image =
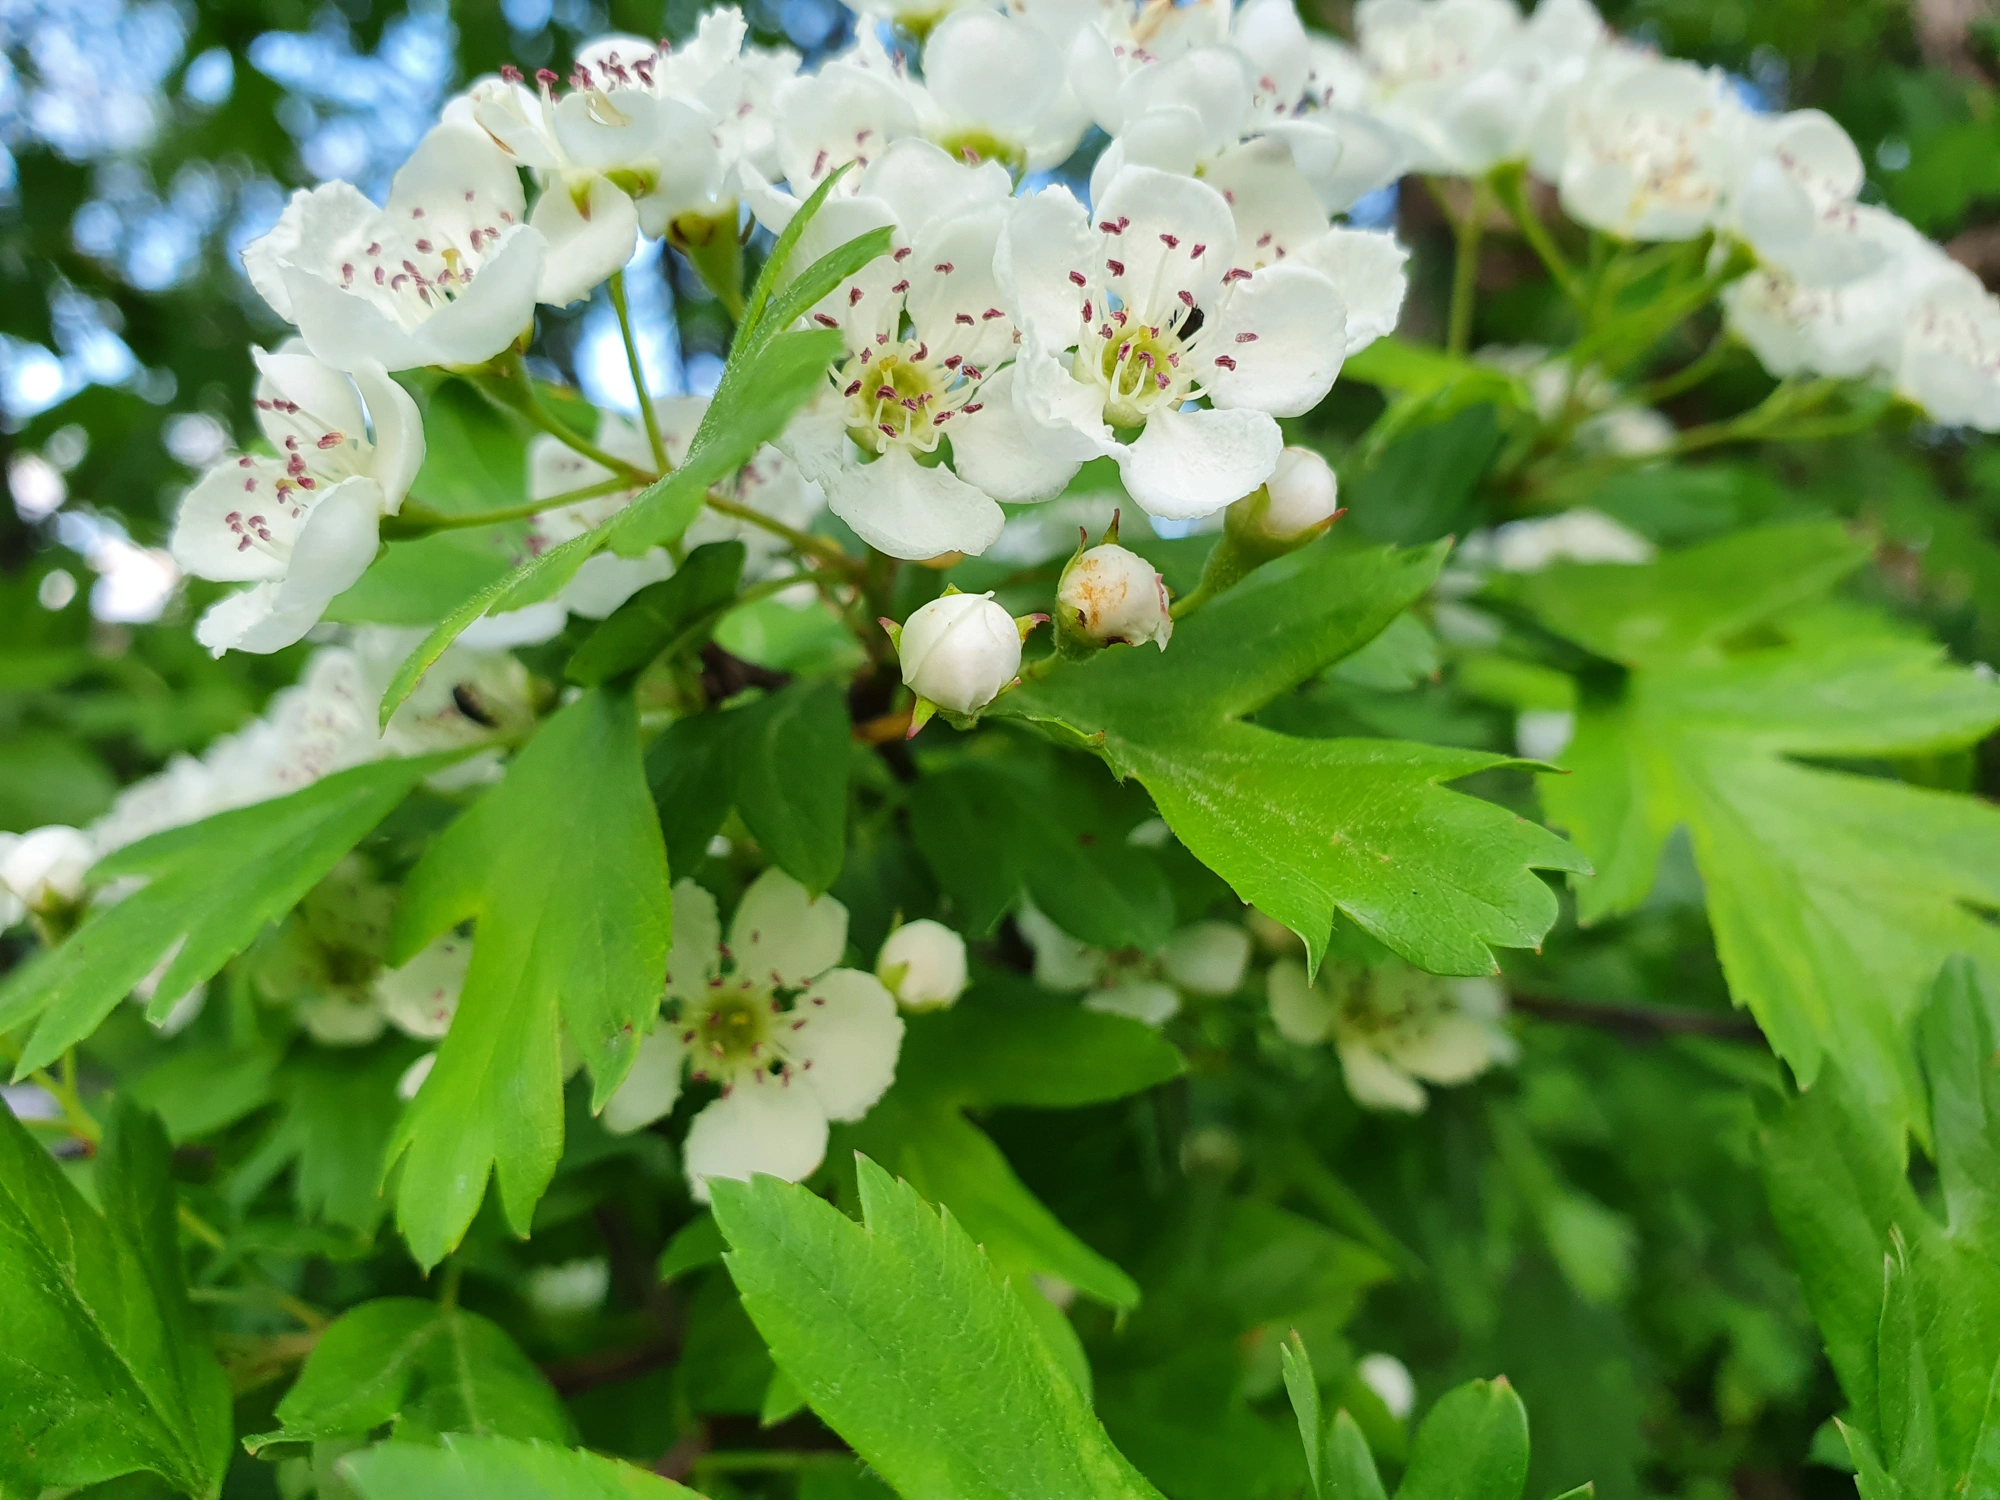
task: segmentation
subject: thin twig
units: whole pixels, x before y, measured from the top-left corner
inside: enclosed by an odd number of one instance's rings
[[[616,313],[644,426],[658,471],[664,475],[671,467],[644,373],[643,364],[630,317],[623,268],[612,273],[607,284],[610,299]]]
[[[1699,1036],[1743,1042],[1763,1042],[1762,1031],[1748,1014],[1657,1006],[1628,1002],[1593,1001],[1512,990],[1509,996],[1510,1007],[1539,1019],[1564,1024],[1589,1026],[1643,1041],[1675,1036]]]

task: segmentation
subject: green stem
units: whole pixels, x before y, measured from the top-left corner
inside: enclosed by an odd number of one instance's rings
[[[1678,371],[1636,388],[1631,393],[1634,400],[1646,405],[1654,405],[1690,390],[1703,383],[1728,362],[1733,346],[1726,331],[1719,331],[1704,351]]]
[[[655,409],[648,388],[630,316],[622,267],[610,276],[607,284],[610,299],[616,313],[642,419],[658,472],[665,474],[671,467]]]
[[[447,1310],[457,1309],[463,1275],[463,1260],[455,1255],[446,1261],[438,1295],[439,1306]]]
[[[77,1083],[74,1051],[64,1053],[60,1066],[60,1077],[51,1074],[45,1069],[34,1070],[27,1077],[51,1095],[63,1112],[65,1124],[70,1133],[94,1148],[101,1145],[103,1137],[102,1127],[83,1105]]]
[[[499,369],[495,376],[475,381],[476,386],[495,406],[514,412],[576,452],[615,474],[623,475],[641,485],[653,483],[659,476],[614,455],[577,435],[545,408],[524,365],[517,358]]]
[[[1477,292],[1477,281],[1487,199],[1484,181],[1473,181],[1470,205],[1463,216],[1452,216],[1441,187],[1433,183],[1430,189],[1451,222],[1454,236],[1454,256],[1453,279],[1447,329],[1447,351],[1455,355],[1464,355],[1470,347]]]
[[[831,539],[799,530],[744,504],[718,496],[711,492],[706,499],[707,507],[718,513],[757,527],[781,538],[803,554],[813,556],[857,582],[863,578],[863,565],[850,556]]]
[[[1496,198],[1548,272],[1553,282],[1573,302],[1581,299],[1578,276],[1535,209],[1528,191],[1525,168],[1516,162],[1498,169],[1489,177],[1489,184]]]
[[[598,483],[515,506],[469,514],[455,514],[436,511],[419,503],[408,503],[394,516],[384,518],[381,529],[384,536],[398,539],[428,535],[437,531],[469,528],[506,523],[527,518],[571,504],[633,489],[634,481],[621,476],[615,476]]]
[[[1173,601],[1169,609],[1170,617],[1177,621],[1201,608],[1213,597],[1216,591],[1205,577],[1191,592]]]
[[[816,1467],[835,1465],[850,1466],[855,1462],[851,1454],[834,1451],[806,1451],[774,1449],[707,1453],[696,1459],[691,1477],[699,1479],[711,1474],[769,1472],[788,1473]]]

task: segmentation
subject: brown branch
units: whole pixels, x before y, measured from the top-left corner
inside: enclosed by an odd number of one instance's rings
[[[560,1395],[571,1396],[605,1385],[615,1384],[672,1364],[680,1357],[681,1338],[662,1336],[637,1346],[599,1351],[543,1365],[542,1372]]]
[[[1553,1023],[1588,1026],[1609,1031],[1632,1040],[1654,1040],[1674,1036],[1701,1036],[1734,1041],[1763,1043],[1763,1034],[1752,1017],[1739,1012],[1721,1012],[1623,1002],[1602,1002],[1516,991],[1510,994],[1509,1005],[1521,1012]]]

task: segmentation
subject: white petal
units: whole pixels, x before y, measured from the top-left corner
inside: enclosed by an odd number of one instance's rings
[[[1250,937],[1242,925],[1205,920],[1173,932],[1159,954],[1166,977],[1182,988],[1202,995],[1223,996],[1231,994],[1242,984],[1250,953]]]
[[[1341,365],[1346,347],[1346,309],[1332,280],[1305,265],[1281,264],[1266,267],[1237,283],[1219,311],[1214,331],[1204,340],[1202,357],[1209,366],[1201,372],[1202,385],[1217,407],[1251,407],[1283,417],[1302,416],[1326,396]]]
[[[282,610],[311,610],[316,618],[333,598],[352,586],[375,559],[378,549],[382,499],[381,487],[372,478],[353,478],[334,486],[316,500],[297,538],[286,577],[278,586],[277,606]]]
[[[1205,155],[1240,137],[1251,112],[1253,85],[1246,57],[1233,46],[1201,47],[1169,62],[1140,68],[1129,74],[1119,91],[1119,107],[1126,126],[1160,104],[1194,108],[1201,120]]]
[[[1264,137],[1235,146],[1207,165],[1203,179],[1226,198],[1239,234],[1239,263],[1246,267],[1266,266],[1296,253],[1328,231],[1328,217],[1294,161],[1292,150],[1281,140]]]
[[[766,870],[745,892],[730,926],[729,949],[735,960],[738,974],[754,976],[759,983],[770,981],[782,987],[799,988],[840,961],[845,949],[848,914],[844,906],[829,895],[813,896],[794,878],[775,867]]]
[[[395,175],[384,211],[398,225],[409,220],[418,208],[429,214],[473,215],[477,220],[521,221],[527,208],[519,174],[509,157],[483,130],[460,124],[440,124],[428,132]]]
[[[956,11],[933,31],[923,50],[924,76],[932,95],[955,122],[977,127],[1003,140],[1024,142],[1056,99],[1064,85],[1062,53],[1052,41],[1029,24],[984,8]]]
[[[543,500],[578,489],[594,486],[612,477],[611,471],[584,457],[550,434],[538,434],[530,443],[528,449],[528,499]]]
[[[347,374],[313,357],[293,340],[292,347],[273,353],[258,349],[251,351],[259,372],[256,393],[259,426],[273,447],[285,451],[287,437],[301,440],[310,458],[317,440],[326,433],[368,444],[368,421],[354,383]]]
[[[1142,322],[1164,324],[1185,293],[1197,306],[1212,307],[1226,271],[1237,265],[1237,237],[1229,206],[1218,191],[1197,180],[1143,166],[1128,166],[1113,180],[1094,212],[1099,225],[1123,223],[1119,233],[1099,232],[1098,261],[1103,270],[1092,279],[1110,287]]]
[[[1098,235],[1091,229],[1088,214],[1067,188],[1057,185],[1015,201],[995,259],[996,274],[1012,314],[1027,336],[1058,352],[1076,344],[1081,324],[1082,293],[1069,278],[1072,271],[1080,273],[1096,254]]]
[[[1180,1011],[1181,997],[1173,986],[1157,981],[1133,980],[1105,989],[1092,991],[1082,1001],[1084,1008],[1102,1013],[1117,1015],[1156,1027],[1162,1025]]]
[[[1328,995],[1309,981],[1303,964],[1293,959],[1282,959],[1272,965],[1267,977],[1268,1002],[1273,1021],[1280,1034],[1297,1044],[1308,1045],[1323,1042],[1332,1032],[1338,1007]]]
[[[703,1109],[692,1123],[684,1146],[684,1164],[695,1200],[708,1202],[707,1178],[718,1177],[747,1181],[753,1174],[765,1174],[796,1183],[812,1173],[824,1158],[828,1132],[827,1118],[817,1096],[801,1083],[788,1084],[761,1073],[738,1082],[729,1092]]]
[[[427,1040],[445,1036],[455,1013],[471,956],[471,942],[455,933],[436,940],[399,968],[383,971],[374,982],[374,993],[387,1018],[407,1035]]]
[[[804,1084],[817,1095],[829,1120],[857,1121],[872,1107],[894,1080],[904,1028],[893,997],[875,976],[851,969],[833,969],[817,978],[792,1012],[796,1028],[779,1043],[787,1058],[799,1067],[792,1084]]]
[[[979,390],[981,410],[966,416],[963,412],[950,423],[953,467],[961,478],[996,500],[1010,504],[1042,501],[1058,494],[1075,474],[1083,459],[1065,454],[1061,444],[1048,442],[1040,429],[1029,427],[1019,412],[1014,391],[1015,367],[1010,365],[985,381]]]
[[[374,440],[369,469],[383,490],[383,514],[395,515],[424,461],[426,445],[421,413],[409,392],[388,376],[378,361],[363,361],[351,374],[366,406]]]
[[[1274,122],[1265,127],[1266,134],[1286,142],[1300,171],[1328,213],[1345,213],[1363,196],[1397,180],[1407,171],[1407,139],[1383,122],[1358,111],[1331,108],[1315,114],[1311,119]]]
[[[303,255],[319,260],[328,248],[365,231],[381,211],[349,182],[335,181],[314,189],[295,192],[272,231],[247,245],[241,255],[247,276],[272,309],[289,322],[297,322],[285,267]]]
[[[1078,463],[1114,452],[1112,432],[1104,419],[1104,390],[1072,377],[1069,361],[1030,341],[1010,368],[1017,414],[1047,449],[1048,462],[1071,461]]]
[[[676,1027],[663,1021],[641,1038],[630,1071],[605,1105],[599,1118],[606,1130],[615,1135],[630,1134],[671,1113],[681,1093],[685,1049]]]
[[[306,509],[281,503],[275,485],[284,475],[283,465],[276,459],[227,460],[212,467],[182,500],[169,545],[174,561],[188,574],[217,581],[261,581],[282,579],[293,547],[305,523]],[[259,545],[268,534],[269,545]]]
[[[1119,467],[1129,493],[1151,514],[1169,519],[1190,519],[1211,513],[1255,491],[1274,471],[1284,443],[1276,421],[1262,410],[1156,410],[1136,443],[1118,453]]]
[[[707,994],[708,982],[718,973],[721,926],[715,897],[692,879],[683,877],[673,885],[672,945],[667,958],[665,985],[667,994],[685,1000],[699,1000]]]
[[[1421,1112],[1428,1101],[1422,1086],[1370,1048],[1359,1043],[1340,1042],[1338,1051],[1348,1089],[1357,1104],[1365,1108],[1411,1113]]]
[[[537,292],[539,302],[562,307],[583,298],[627,263],[638,245],[638,212],[631,198],[606,178],[589,178],[581,204],[568,188],[554,183],[539,198],[529,222],[547,241]]]
[[[274,652],[297,642],[318,622],[320,611],[296,609],[282,610],[278,607],[278,583],[262,583],[222,599],[205,612],[195,629],[196,640],[216,657],[233,648],[261,655]]]
[[[1300,262],[1327,275],[1338,291],[1346,311],[1347,357],[1395,330],[1408,287],[1407,262],[1410,254],[1389,231],[1359,230],[1336,226],[1299,250]]]
[[[415,333],[405,331],[363,295],[345,290],[316,272],[287,263],[279,267],[295,322],[314,355],[340,369],[350,369],[372,359],[391,371],[413,368],[429,363],[430,349]]]
[[[1006,205],[1013,187],[1006,169],[995,161],[972,167],[951,157],[936,145],[918,136],[897,140],[862,172],[855,194],[885,202],[905,235],[913,239],[925,233],[936,223],[982,207]]]
[[[1103,955],[1065,932],[1025,899],[1015,915],[1016,924],[1034,954],[1034,975],[1036,982],[1046,988],[1061,991],[1080,990],[1096,982],[1103,967]]]
[[[829,319],[844,330],[851,350],[870,345],[879,333],[896,338],[902,303],[889,289],[901,274],[890,256],[880,256],[838,286],[811,311],[814,320],[823,324]],[[788,269],[796,276],[827,254],[870,231],[895,223],[890,207],[877,198],[835,196],[824,203],[798,239]]]
[[[504,350],[532,326],[546,244],[538,230],[523,224],[502,231],[497,252],[489,255],[466,290],[427,319],[420,330],[427,354],[426,363],[453,366],[479,365]]]
[[[990,497],[942,466],[921,466],[902,448],[894,448],[873,463],[845,465],[820,478],[830,511],[845,520],[866,543],[891,556],[919,561],[954,551],[977,556],[1000,537],[1005,515]]]
[[[1127,165],[1145,165],[1181,175],[1194,175],[1207,143],[1202,115],[1190,105],[1163,100],[1127,124],[1100,155],[1092,170],[1090,188],[1093,201],[1101,201],[1113,180]]]
[[[954,354],[981,371],[989,369],[1010,354],[1014,345],[1014,324],[1001,305],[1005,300],[992,268],[1006,211],[996,206],[939,221],[919,239],[902,269],[911,286],[905,302],[916,338],[929,345],[933,361]]]
[[[1463,1083],[1485,1070],[1492,1061],[1489,1026],[1464,1015],[1444,1015],[1411,1038],[1395,1040],[1387,1049],[1394,1064],[1419,1078],[1442,1084]]]

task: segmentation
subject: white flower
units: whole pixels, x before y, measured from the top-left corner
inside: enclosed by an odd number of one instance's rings
[[[859,17],[889,21],[919,36],[925,35],[943,19],[968,9],[989,6],[995,0],[842,0]]]
[[[1133,950],[1109,951],[1091,947],[1066,933],[1032,904],[1024,901],[1014,919],[1034,954],[1034,977],[1043,987],[1064,992],[1085,991],[1084,1007],[1159,1026],[1180,1012],[1183,993],[1212,997],[1228,996],[1241,986],[1250,954],[1250,936],[1241,925],[1204,920],[1175,931],[1155,956]]]
[[[386,206],[379,209],[349,183],[336,181],[296,193],[273,230],[244,249],[244,266],[254,286],[279,315],[296,324],[315,356],[339,368],[358,369],[373,362],[393,371],[429,365],[477,366],[508,348],[531,326],[546,246],[542,234],[524,223],[525,198],[513,162],[482,130],[447,122],[432,129],[397,173]]]
[[[1274,542],[1294,543],[1328,524],[1338,512],[1338,482],[1335,472],[1323,456],[1309,448],[1288,445],[1281,454],[1279,463],[1265,486],[1270,498],[1261,518],[1261,528]]]
[[[725,173],[706,110],[659,92],[657,51],[651,43],[614,35],[600,39],[578,55],[567,92],[557,97],[555,73],[541,69],[531,89],[514,68],[480,82],[445,110],[447,121],[468,121],[487,133],[512,163],[532,169],[543,188],[527,221],[548,241],[536,296],[556,306],[582,298],[631,259],[640,231],[657,238],[684,212],[711,218],[721,212]]]
[[[952,1005],[968,985],[967,947],[959,933],[931,919],[921,919],[898,926],[886,939],[878,957],[876,974],[904,1008],[914,1011],[941,1009]]]
[[[1956,264],[1939,263],[1911,309],[1895,375],[1895,391],[1923,408],[1934,422],[1991,432],[2000,431],[2000,302],[1990,295],[1972,272]]]
[[[894,997],[872,974],[836,967],[846,945],[847,910],[830,896],[811,897],[797,881],[771,868],[746,890],[724,944],[714,897],[685,878],[674,887],[674,937],[666,981],[668,1014],[643,1042],[631,1073],[604,1110],[607,1128],[629,1132],[665,1115],[677,1100],[684,1066],[692,1080],[718,1082],[724,1092],[697,1114],[685,1142],[685,1168],[696,1199],[706,1201],[711,1177],[745,1179],[757,1172],[801,1181],[824,1157],[829,1122],[861,1119],[893,1081],[903,1032]]]
[[[1866,175],[1859,152],[1843,128],[1819,110],[1799,110],[1774,118],[1750,117],[1744,122],[1748,139],[1756,148],[1734,189],[1726,225],[1753,248],[1764,265],[1808,286],[1836,286],[1867,275],[1889,257],[1889,248],[1868,232],[1857,232],[1855,201]]]
[[[1004,234],[996,266],[1025,338],[1011,381],[1018,412],[1041,451],[1072,466],[1099,455],[1115,458],[1128,491],[1151,514],[1179,519],[1206,515],[1259,488],[1274,470],[1283,444],[1276,418],[1307,412],[1328,392],[1348,347],[1347,313],[1340,292],[1328,275],[1301,264],[1275,264],[1253,272],[1239,265],[1235,227],[1227,201],[1201,181],[1135,165],[1117,174],[1092,217],[1060,186],[1023,200]]]
[[[73,905],[82,899],[85,875],[98,854],[86,834],[65,825],[47,825],[23,834],[0,832],[0,930],[12,925],[29,912],[44,912]]]
[[[1018,623],[990,595],[959,594],[947,594],[916,609],[901,628],[898,645],[903,681],[922,699],[959,714],[976,714],[1014,681],[1020,669],[1022,639]]]
[[[995,159],[1016,172],[1057,167],[1075,151],[1089,120],[1068,85],[1064,52],[1041,30],[1030,23],[981,7],[967,7],[948,16],[930,33],[923,52],[925,87],[919,99],[923,132],[952,157],[972,163]]]
[[[1419,1080],[1445,1085],[1467,1082],[1496,1063],[1512,1062],[1518,1048],[1504,1026],[1505,992],[1491,979],[1440,979],[1393,959],[1368,970],[1331,963],[1323,965],[1316,981],[1308,980],[1304,964],[1289,958],[1274,963],[1267,977],[1269,1006],[1275,1026],[1284,1037],[1303,1046],[1333,1040],[1351,1095],[1365,1108],[1415,1113],[1424,1109],[1428,1098]]]
[[[1644,455],[1669,448],[1676,434],[1672,422],[1657,410],[1625,400],[1619,386],[1594,364],[1576,370],[1568,360],[1539,345],[1489,346],[1476,352],[1476,359],[1520,377],[1533,401],[1537,415],[1546,423],[1555,423],[1576,407],[1592,413],[1575,424],[1571,442],[1579,452]]]
[[[471,957],[471,943],[453,933],[435,941],[399,968],[382,970],[374,979],[373,992],[384,1016],[402,1032],[415,1038],[432,1040],[444,1037],[455,1014]]]
[[[1511,573],[1534,573],[1563,562],[1637,565],[1651,562],[1657,553],[1650,541],[1604,513],[1584,506],[1550,516],[1509,522],[1496,529],[1489,539],[1468,540],[1466,561],[1476,564],[1487,561],[1500,571]]]
[[[1369,93],[1378,117],[1401,133],[1408,145],[1411,166],[1421,171],[1477,176],[1504,162],[1548,154],[1544,138],[1560,131],[1566,101],[1607,39],[1604,24],[1587,0],[1542,0],[1526,22],[1511,0],[1361,0],[1354,13],[1361,58],[1370,72]]]
[[[1172,634],[1173,623],[1166,584],[1155,568],[1141,556],[1113,542],[1084,550],[1064,568],[1056,594],[1066,620],[1090,640],[1136,645],[1150,640],[1164,651]]]
[[[1392,1417],[1399,1422],[1407,1418],[1414,1408],[1416,1393],[1415,1382],[1407,1366],[1393,1355],[1379,1352],[1366,1355],[1356,1362],[1356,1373],[1381,1401]]]
[[[1058,491],[1074,469],[1023,433],[1012,395],[1016,331],[993,273],[994,252],[1008,215],[1008,177],[999,165],[965,168],[925,141],[905,141],[866,170],[857,197],[829,200],[806,230],[794,254],[800,267],[874,227],[895,226],[897,247],[846,281],[811,311],[811,322],[841,332],[846,356],[830,368],[827,389],[793,419],[781,444],[825,494],[827,505],[873,547],[894,556],[919,560],[949,552],[980,553],[998,537],[1005,519],[997,503],[1040,500]]]
[[[1694,238],[1719,222],[1740,173],[1749,130],[1748,117],[1724,74],[1688,63],[1640,56],[1622,50],[1607,54],[1577,90],[1571,104],[1558,183],[1563,207],[1577,221],[1628,240],[1680,240]]]
[[[259,371],[256,400],[259,425],[278,456],[241,455],[212,467],[182,501],[170,544],[175,563],[197,577],[255,585],[213,605],[196,628],[197,639],[217,656],[231,648],[264,654],[292,644],[317,622],[332,599],[352,585],[376,558],[381,516],[396,514],[426,452],[420,416],[413,400],[377,363],[358,362],[351,376],[296,348],[296,340],[275,354],[253,350]]]
[[[900,57],[891,58],[872,29],[864,28],[852,49],[823,63],[816,73],[790,78],[776,89],[772,101],[778,168],[790,191],[773,189],[754,168],[744,170],[745,197],[760,223],[775,233],[782,232],[799,206],[834,171],[851,163],[866,168],[899,140],[921,134],[920,101],[924,87],[906,76]],[[852,172],[839,190],[848,195],[860,189]]]

